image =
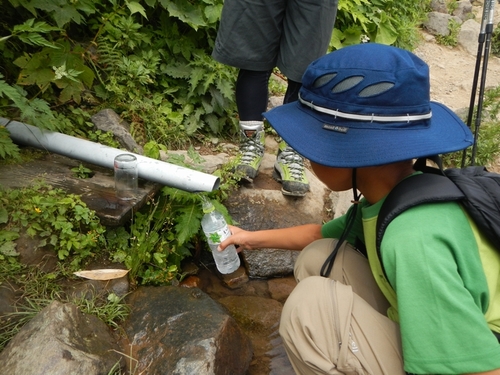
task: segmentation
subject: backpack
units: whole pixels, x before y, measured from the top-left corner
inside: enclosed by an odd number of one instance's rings
[[[484,166],[472,166],[464,168],[451,168],[443,170],[441,161],[438,157],[418,158],[413,168],[424,173],[407,178],[396,185],[386,198],[379,212],[376,227],[376,245],[377,255],[381,260],[380,246],[385,230],[391,221],[398,215],[409,208],[423,203],[457,201],[461,203],[478,228],[500,253],[500,174],[489,172]],[[437,164],[438,168],[426,166],[426,159],[432,160]]]

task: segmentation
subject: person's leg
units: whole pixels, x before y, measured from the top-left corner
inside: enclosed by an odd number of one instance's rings
[[[287,79],[287,89],[284,97],[283,104],[286,104],[292,102],[297,101],[300,89],[302,87],[302,83],[300,82],[294,81],[290,79]]]
[[[290,294],[283,308],[279,330],[288,356],[296,373],[302,375],[366,374],[375,375],[404,375],[399,326],[375,310],[352,290],[351,286],[345,285],[338,281],[318,276],[311,276],[301,281]]]
[[[267,109],[268,93],[268,80],[272,71],[255,71],[240,69],[236,84],[236,100],[240,121],[240,161],[235,170],[242,172],[245,178],[250,180],[256,177],[264,154],[264,144],[265,138],[262,114]]]
[[[240,69],[237,79],[235,91],[236,100],[240,121],[263,121],[262,113],[266,111],[268,102],[268,83],[272,70],[264,71],[255,71]]]
[[[343,244],[339,251],[329,278],[319,277],[322,264],[335,246],[336,240],[330,239],[323,239],[314,242],[303,250],[297,259],[294,271],[298,284],[287,300],[283,309],[280,330],[287,352],[296,372],[302,374],[404,374],[401,355],[399,327],[385,316],[388,304],[375,283],[366,258],[350,245]]]
[[[309,190],[309,183],[305,172],[304,159],[282,140],[280,140],[276,161],[274,165],[274,172],[272,176],[282,184],[282,193],[285,195],[303,197]],[[286,104],[297,100],[299,91],[302,83],[288,79],[288,84],[283,103]]]
[[[257,71],[266,71],[272,69],[276,66],[280,45],[284,12],[288,0],[224,0],[221,17],[212,57],[217,61],[241,69]]]
[[[341,282],[346,285],[351,285],[355,293],[365,300],[380,313],[386,315],[390,305],[377,285],[370,268],[367,258],[348,243],[344,242],[338,252],[332,270],[328,276],[330,278]],[[294,266],[294,274],[297,283],[310,276],[319,276],[323,264],[334,248],[337,243],[337,239],[326,238],[313,242],[302,250],[297,259]]]
[[[312,1],[292,0],[288,0],[283,22],[277,66],[286,77],[297,82],[302,82],[302,76],[310,63],[322,56],[327,52],[334,26],[337,12],[338,0],[316,0]]]
[[[284,99],[284,104],[297,100],[303,74],[309,64],[313,61],[326,53],[331,38],[337,11],[338,0],[318,0],[305,2],[301,0],[289,0],[287,5],[283,22],[277,65],[281,71],[288,79],[288,89]],[[283,184],[282,192],[286,195],[304,196],[309,189],[309,184],[305,172],[303,158],[284,142],[280,142],[274,177]]]
[[[236,88],[236,99],[239,115],[242,141],[240,150],[241,162],[237,169],[243,173],[243,177],[251,180],[257,176],[264,149],[264,138],[262,113],[267,109],[269,75],[276,64],[277,58],[279,52],[283,21],[287,0],[226,0],[222,9],[221,20],[212,56],[216,61],[240,68]]]

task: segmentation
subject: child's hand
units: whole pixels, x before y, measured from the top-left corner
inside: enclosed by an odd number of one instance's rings
[[[252,245],[252,239],[254,232],[247,231],[235,226],[229,225],[232,235],[219,244],[218,250],[221,251],[231,244],[235,245],[238,252],[245,250],[250,250],[254,248]]]

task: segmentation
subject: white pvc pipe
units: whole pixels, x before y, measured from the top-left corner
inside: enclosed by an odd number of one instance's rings
[[[6,126],[14,142],[50,151],[93,164],[113,169],[114,159],[117,155],[127,153],[135,155],[138,161],[138,176],[144,179],[191,192],[209,192],[219,188],[220,181],[219,177],[154,159],[137,154],[113,148],[60,133],[47,131],[42,132],[39,128],[23,123],[0,118],[0,125]]]

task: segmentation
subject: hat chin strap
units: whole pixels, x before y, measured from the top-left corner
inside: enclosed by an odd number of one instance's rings
[[[352,185],[353,195],[353,199],[352,203],[354,204],[358,204],[360,199],[361,195],[358,191],[357,186],[357,168],[352,168]]]
[[[346,224],[343,231],[336,244],[332,252],[325,261],[321,268],[320,275],[327,278],[330,274],[337,254],[339,249],[346,239],[350,232],[354,223],[357,214],[359,201],[361,196],[357,189],[357,168],[352,168],[352,181],[353,199],[352,201],[353,205],[350,209],[347,215]]]

